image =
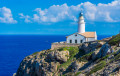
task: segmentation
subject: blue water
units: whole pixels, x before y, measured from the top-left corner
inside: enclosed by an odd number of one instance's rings
[[[12,76],[14,72],[15,73],[16,72],[18,67],[19,67],[19,65],[23,58],[37,51],[45,50],[46,49],[50,49],[52,41],[53,42],[65,41],[66,40],[64,35],[58,36],[48,35],[44,36],[46,35],[0,35],[0,76]],[[99,40],[103,38],[109,37],[111,35],[106,36],[100,35],[98,37]]]

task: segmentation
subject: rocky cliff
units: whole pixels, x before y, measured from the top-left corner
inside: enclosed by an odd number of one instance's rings
[[[100,40],[98,41],[86,43],[84,43],[78,47],[63,47],[52,50],[45,50],[38,52],[32,54],[24,58],[20,64],[20,65],[17,71],[14,75],[15,76],[111,76],[115,75],[116,76],[120,76],[120,49],[117,45],[120,41],[120,35],[116,35],[106,42]]]

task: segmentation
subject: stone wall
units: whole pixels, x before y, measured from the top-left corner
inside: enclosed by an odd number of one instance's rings
[[[65,47],[69,47],[74,46],[72,47],[76,46],[79,46],[80,44],[71,43],[73,44],[69,43],[52,43],[51,47],[51,51],[52,50],[56,48]]]

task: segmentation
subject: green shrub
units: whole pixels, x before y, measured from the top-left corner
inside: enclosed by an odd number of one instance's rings
[[[94,52],[89,52],[91,53],[86,54],[79,58],[79,61],[88,62],[90,58],[93,53]]]
[[[88,74],[89,75],[93,73],[98,71],[99,70],[100,70],[105,67],[106,63],[106,61],[102,61],[100,62],[95,66],[94,66]]]
[[[111,45],[115,45],[119,43],[120,41],[120,34],[117,35],[113,37],[112,36],[112,40],[111,38],[108,43]]]

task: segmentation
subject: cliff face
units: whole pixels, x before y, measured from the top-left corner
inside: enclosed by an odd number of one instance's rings
[[[44,50],[39,52],[33,53],[33,54],[26,57],[23,60],[20,64],[20,65],[15,75],[13,76],[90,76],[88,75],[95,76],[97,75],[102,76],[117,75],[119,76],[120,74],[119,73],[120,65],[119,67],[120,59],[120,48],[115,45],[120,41],[117,42],[117,40],[113,46],[112,41],[115,41],[112,39],[108,42],[101,42],[103,41],[88,43],[84,43],[78,47],[65,47],[52,50]],[[111,45],[112,43],[112,46]]]

